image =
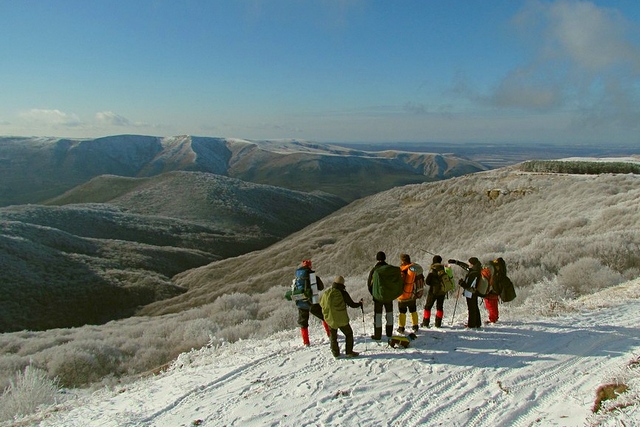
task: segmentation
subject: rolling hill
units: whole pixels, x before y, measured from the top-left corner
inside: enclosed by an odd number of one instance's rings
[[[220,259],[235,256],[265,247],[338,209],[345,203],[334,195],[303,193],[271,186],[250,183],[222,176],[196,172],[172,172],[148,178],[99,177],[61,197],[68,201],[80,199],[94,202],[56,206],[23,205],[0,208],[0,257],[3,273],[0,277],[0,331],[36,330],[101,323],[132,315],[139,306],[182,293],[185,289],[173,283],[171,277],[180,272]]]

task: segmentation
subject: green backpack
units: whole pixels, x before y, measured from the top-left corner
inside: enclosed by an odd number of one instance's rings
[[[400,296],[403,292],[404,282],[401,273],[401,267],[385,264],[376,267],[373,272],[372,283],[373,281],[372,292],[374,299],[383,302],[391,302]]]
[[[453,274],[450,267],[443,266],[438,264],[432,269],[436,273],[440,283],[436,284],[432,286],[432,291],[433,295],[438,296],[444,295],[451,291],[455,290],[455,284],[453,280]]]
[[[328,325],[333,329],[338,329],[349,324],[349,319],[344,299],[339,289],[331,287],[325,291],[320,299],[320,304],[324,318]]]

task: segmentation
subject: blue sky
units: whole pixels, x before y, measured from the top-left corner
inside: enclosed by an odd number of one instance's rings
[[[127,133],[166,136],[185,134],[256,139],[294,138],[322,142],[426,141],[431,142],[535,142],[570,144],[638,144],[640,138],[640,1],[419,0],[389,1],[327,0],[214,0],[204,1],[134,0],[0,0],[0,135],[92,137]]]

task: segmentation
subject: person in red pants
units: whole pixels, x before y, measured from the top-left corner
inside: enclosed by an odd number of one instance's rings
[[[488,323],[497,323],[499,316],[499,307],[498,309],[499,301],[499,296],[492,289],[488,295],[484,297],[484,303],[486,308],[488,312]]]
[[[499,310],[500,292],[499,285],[506,275],[506,264],[503,258],[500,257],[494,260],[489,263],[489,269],[491,273],[491,277],[489,278],[490,288],[488,295],[484,298],[485,306],[489,315],[488,321],[491,323],[497,323],[499,316]]]
[[[328,337],[330,337],[330,329],[324,318],[321,307],[313,296],[309,298],[299,299],[295,301],[298,309],[298,324],[300,327],[303,343],[306,347],[310,345],[309,332],[309,319],[312,314],[320,320]],[[303,260],[302,264],[296,271],[296,280],[304,284],[300,286],[308,286],[310,274],[315,272],[312,268],[312,264],[311,260]],[[317,291],[324,289],[324,285],[320,277],[315,276],[316,281]]]

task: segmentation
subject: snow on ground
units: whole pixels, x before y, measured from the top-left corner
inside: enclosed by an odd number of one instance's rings
[[[157,376],[143,379],[116,390],[103,390],[60,406],[45,417],[39,426],[98,426],[109,427],[138,426],[463,426],[588,426],[597,388],[638,357],[640,350],[640,313],[636,300],[640,292],[640,280],[574,304],[576,311],[561,317],[541,318],[529,321],[506,319],[476,331],[446,324],[444,328],[421,330],[409,349],[394,349],[364,338],[363,317],[351,320],[356,336],[356,350],[362,354],[354,359],[333,359],[319,323],[311,328],[312,346],[303,347],[297,330],[283,332],[262,340],[246,340],[216,348],[205,348],[181,355],[171,369]],[[610,415],[611,425],[640,425],[640,409],[637,404],[616,415]]]

